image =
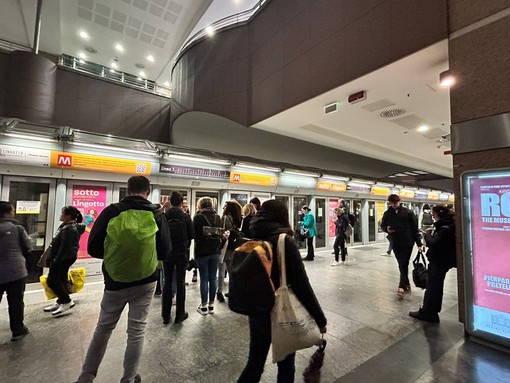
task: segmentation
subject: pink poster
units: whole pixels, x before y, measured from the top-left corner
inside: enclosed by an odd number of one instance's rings
[[[87,252],[87,245],[89,234],[94,223],[98,216],[106,206],[106,202],[107,186],[75,185],[73,185],[72,191],[71,204],[80,210],[83,216],[83,222],[86,226],[85,230],[80,239],[78,255],[78,259],[90,258]]]
[[[470,210],[473,268],[474,304],[481,307],[506,313],[510,313],[510,266],[508,246],[510,242],[510,177],[499,177],[497,178],[476,178],[470,180]]]
[[[337,217],[334,211],[334,209],[339,207],[338,199],[329,199],[329,228],[329,236],[331,237],[335,237],[335,223],[337,219]]]

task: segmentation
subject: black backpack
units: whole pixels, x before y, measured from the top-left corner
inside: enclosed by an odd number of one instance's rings
[[[348,219],[351,226],[354,227],[355,223],[357,222],[357,218],[353,213],[349,213],[348,215]]]
[[[274,286],[270,277],[273,259],[272,245],[267,241],[246,240],[247,242],[237,247],[233,254],[232,271],[230,276],[229,293],[228,302],[230,310],[243,315],[253,315],[270,312],[274,305]]]
[[[168,220],[168,226],[170,231],[171,237],[171,241],[173,246],[180,245],[187,245],[189,240],[187,234],[186,223],[179,219],[176,218]]]

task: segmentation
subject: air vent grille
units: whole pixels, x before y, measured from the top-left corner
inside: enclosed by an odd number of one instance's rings
[[[380,116],[386,118],[391,118],[399,116],[405,113],[406,111],[403,109],[388,109],[390,110],[386,110],[380,113]]]

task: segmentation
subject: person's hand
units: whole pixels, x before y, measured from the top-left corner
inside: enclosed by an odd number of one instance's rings
[[[425,246],[423,245],[419,246],[418,245],[418,250],[424,253],[425,251]]]
[[[320,332],[321,334],[325,334],[327,331],[327,326],[322,327],[324,328],[320,328]]]

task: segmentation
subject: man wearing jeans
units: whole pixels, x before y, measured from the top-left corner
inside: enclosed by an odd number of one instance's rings
[[[128,336],[124,359],[124,373],[120,383],[138,383],[142,380],[137,372],[142,352],[148,313],[156,285],[158,260],[163,260],[171,251],[170,233],[163,213],[147,200],[150,193],[150,182],[145,176],[133,176],[127,181],[128,196],[119,203],[107,206],[97,219],[90,233],[88,244],[88,252],[92,257],[104,259],[103,268],[105,287],[98,321],[77,383],[93,382],[96,376],[110,337],[126,305],[129,305],[127,332]]]

